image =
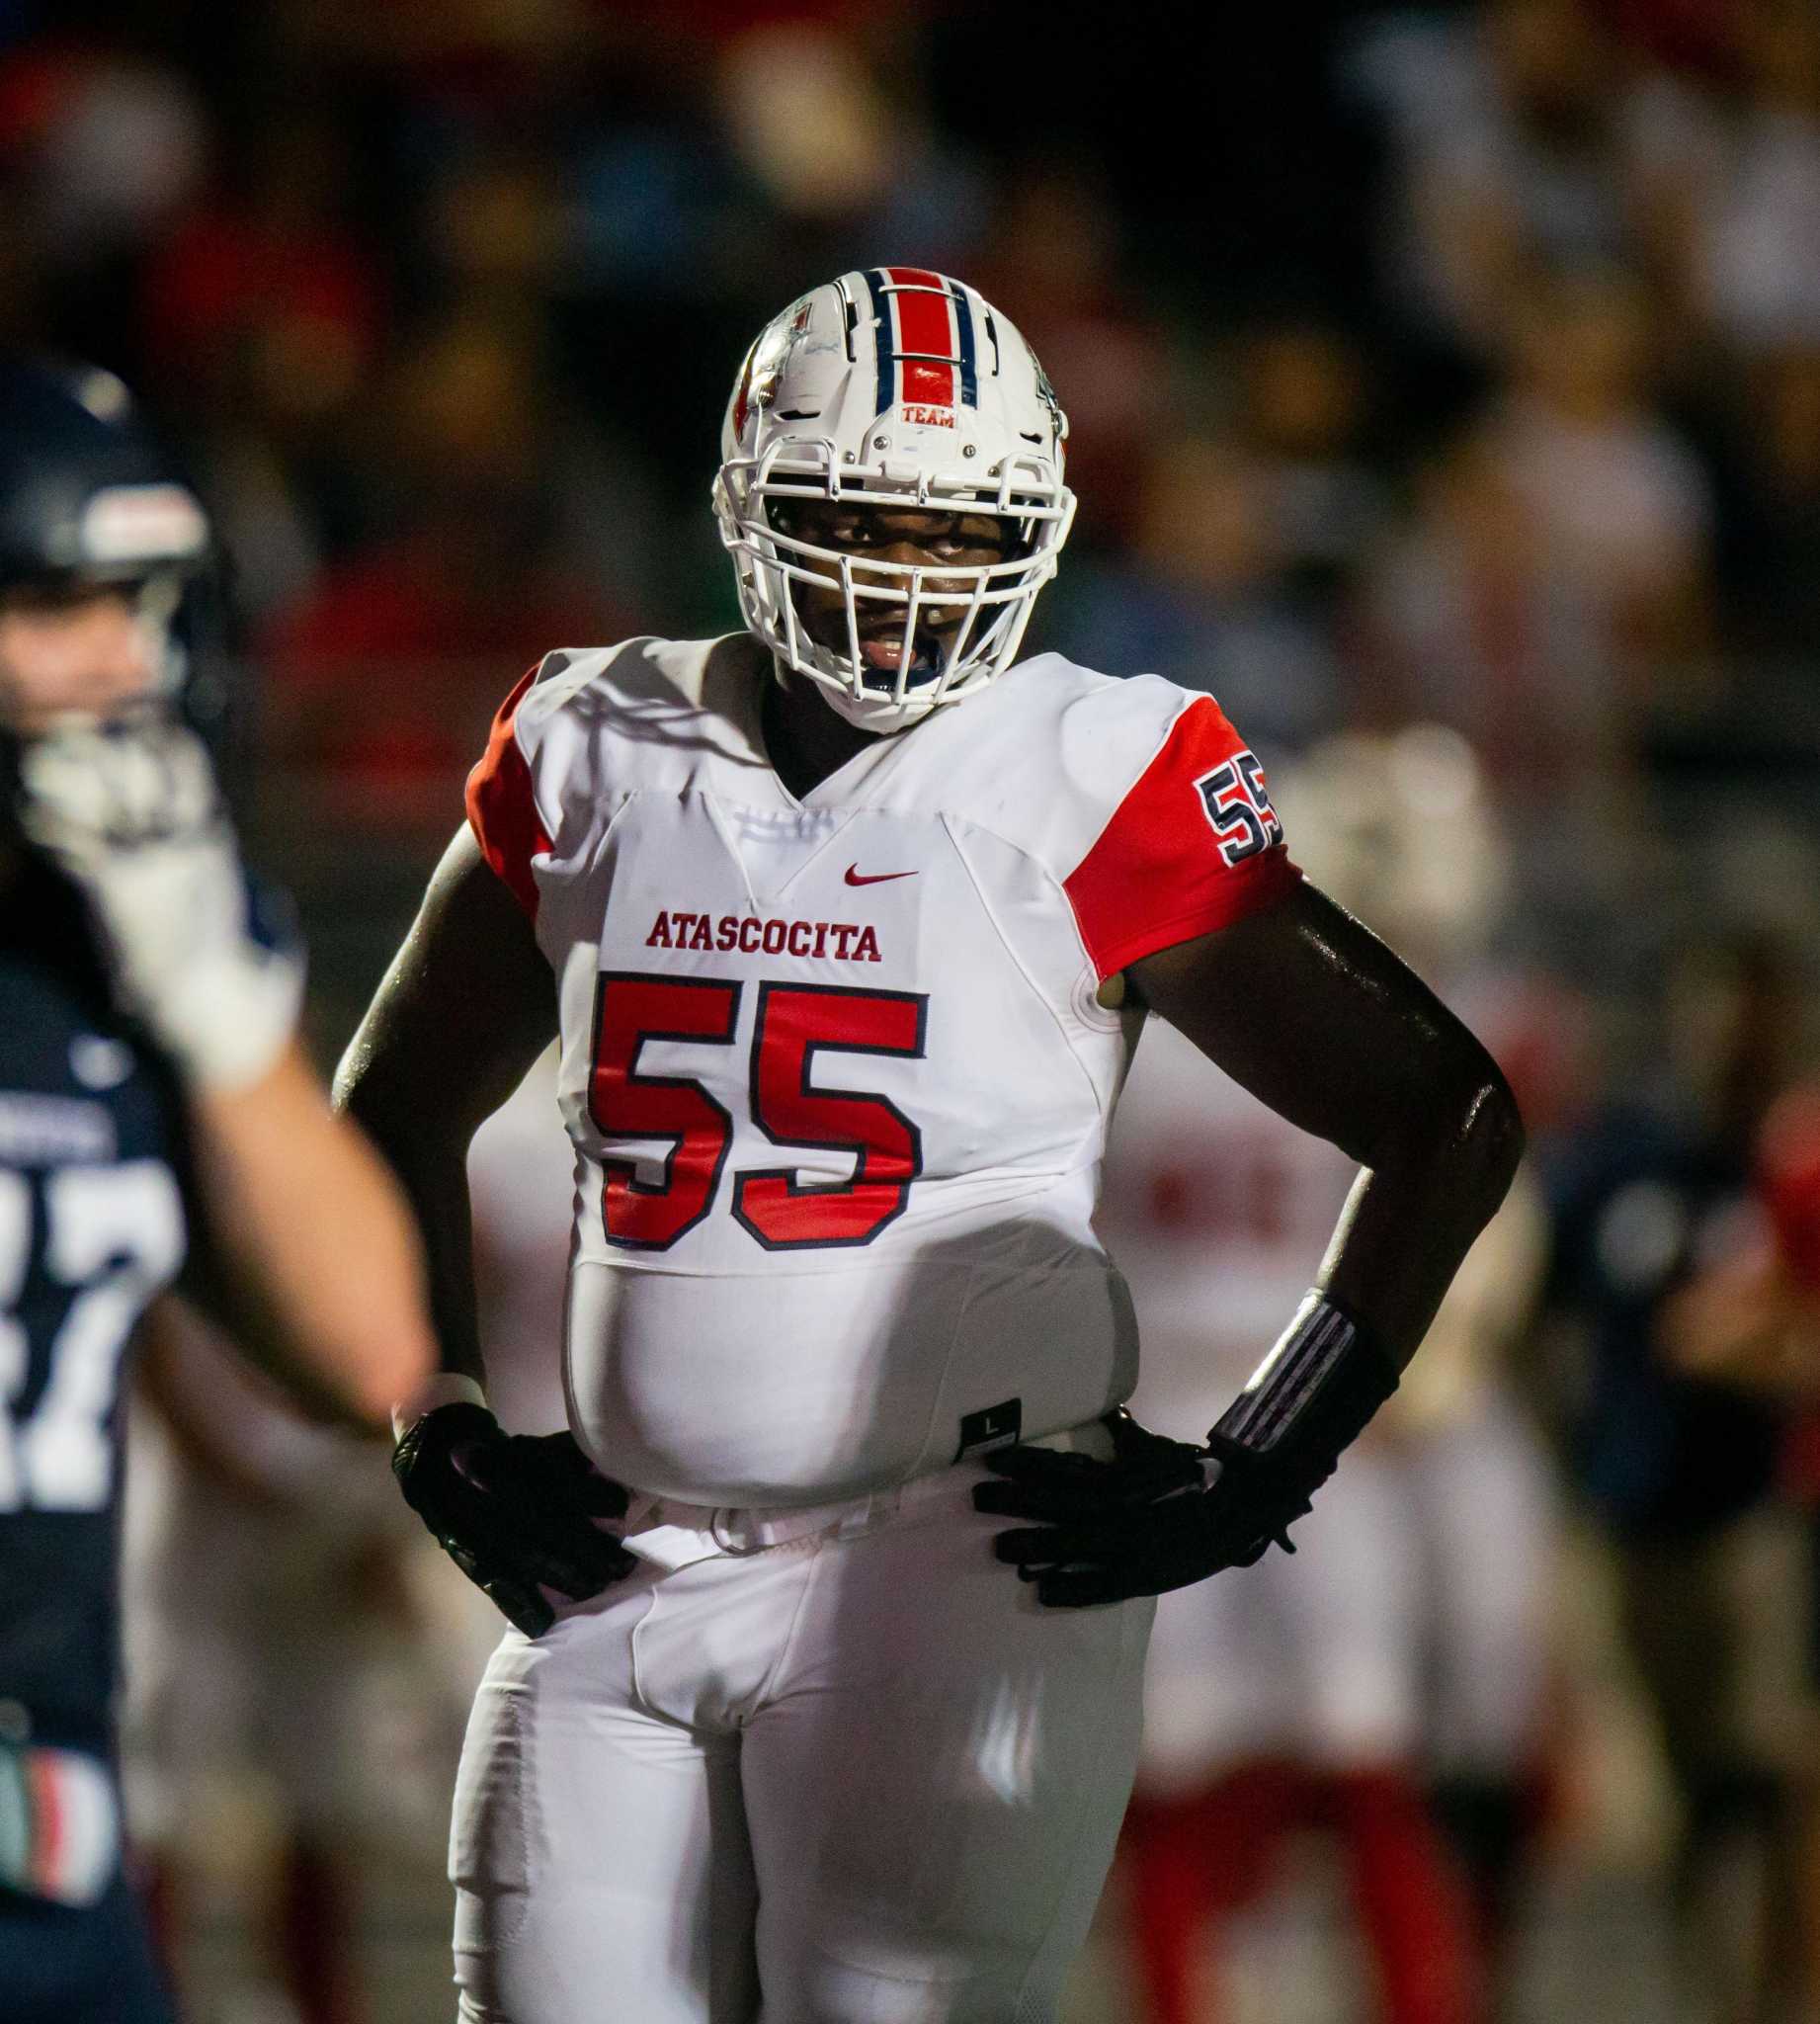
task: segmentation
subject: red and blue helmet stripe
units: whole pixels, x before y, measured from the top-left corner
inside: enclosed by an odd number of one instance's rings
[[[977,351],[973,309],[963,286],[929,270],[896,267],[866,270],[865,279],[876,320],[877,413],[905,404],[952,408],[957,404],[977,407]]]

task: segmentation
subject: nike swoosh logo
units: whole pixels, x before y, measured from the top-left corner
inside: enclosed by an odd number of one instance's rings
[[[878,875],[863,875],[858,873],[857,864],[848,866],[845,875],[845,883],[851,886],[863,886],[918,875],[915,871]]]

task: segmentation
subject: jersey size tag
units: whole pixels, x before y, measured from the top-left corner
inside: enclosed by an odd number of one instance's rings
[[[963,1416],[960,1421],[958,1447],[954,1460],[958,1462],[972,1455],[1015,1443],[1020,1439],[1022,1420],[1022,1401],[1020,1397],[1013,1398]]]

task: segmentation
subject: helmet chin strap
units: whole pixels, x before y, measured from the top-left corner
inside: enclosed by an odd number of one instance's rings
[[[939,706],[930,695],[913,690],[900,702],[886,689],[866,689],[858,694],[845,685],[795,670],[833,712],[860,729],[883,734],[907,727],[933,714]]]
[[[885,695],[857,696],[792,664],[776,648],[767,649],[771,672],[781,688],[810,694],[834,716],[858,729],[875,736],[888,735],[907,728],[934,713],[935,705],[918,702],[914,696],[901,706]]]
[[[819,690],[828,707],[857,728],[883,734],[906,728],[933,714],[937,706],[933,703],[918,703],[913,697],[900,704],[887,697],[856,697],[849,693],[826,687]]]
[[[794,673],[819,693],[830,709],[858,728],[877,734],[901,730],[933,714],[943,702],[963,700],[936,694],[951,645],[920,626],[913,641],[916,649],[909,666],[911,680],[901,701],[895,693],[900,672],[894,655],[887,664],[874,667],[862,660],[856,667],[843,652],[816,640],[798,624],[799,653],[793,658],[772,643],[772,658],[782,680]],[[812,664],[816,648],[834,664],[830,668]]]

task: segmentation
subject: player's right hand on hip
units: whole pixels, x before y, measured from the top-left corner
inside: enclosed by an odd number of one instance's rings
[[[397,1442],[391,1466],[405,1497],[449,1556],[518,1629],[534,1639],[549,1628],[555,1615],[545,1589],[578,1601],[595,1595],[635,1568],[636,1559],[594,1521],[624,1517],[630,1499],[625,1488],[598,1472],[568,1432],[544,1436],[508,1435],[486,1407],[464,1401],[438,1406],[415,1421]]]

